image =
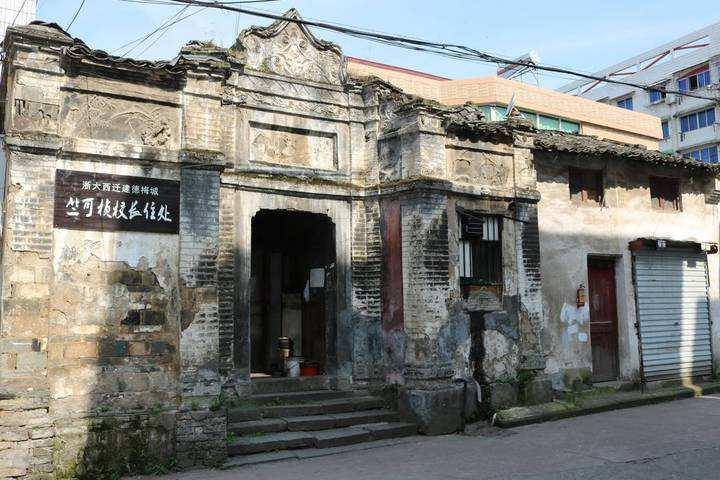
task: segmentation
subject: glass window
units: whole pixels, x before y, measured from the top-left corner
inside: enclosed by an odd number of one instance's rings
[[[698,87],[703,87],[709,85],[710,85],[710,74],[709,69],[705,71],[698,74]]]
[[[618,107],[623,108],[630,110],[633,110],[633,102],[632,97],[629,97],[624,99],[620,100],[616,103]]]
[[[667,139],[670,137],[669,128],[669,124],[667,120],[663,120],[661,123],[662,129],[663,139]]]
[[[710,84],[710,71],[706,68],[706,69],[678,80],[678,89],[681,91],[686,91],[695,90],[702,87],[706,86]]]
[[[529,112],[521,111],[522,115],[528,120],[534,124],[532,125],[537,125],[537,116],[535,113]]]
[[[666,98],[666,94],[664,91],[656,90],[651,90],[649,93],[650,102],[652,103],[656,103],[660,102]]]
[[[568,121],[563,119],[562,121],[561,119],[561,127],[560,129],[565,132],[572,133],[579,133],[580,131],[580,124],[575,122]]]
[[[494,115],[493,120],[499,121],[507,119],[506,118],[507,112],[507,108],[503,106],[494,106]]]
[[[718,163],[718,146],[711,146],[684,153],[686,156],[692,158],[696,160],[708,163]]]
[[[681,132],[686,132],[713,125],[715,122],[715,111],[714,107],[709,109],[705,110],[680,117],[680,122]]]
[[[539,115],[538,128],[542,129],[551,130],[560,130],[560,119],[555,117],[551,117],[543,115]]]
[[[697,116],[698,120],[698,128],[703,128],[707,126],[708,126],[707,119],[707,112],[705,111],[700,111],[702,112],[698,112]]]

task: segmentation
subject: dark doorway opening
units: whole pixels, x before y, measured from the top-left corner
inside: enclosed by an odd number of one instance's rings
[[[293,357],[299,357],[307,365],[317,365],[319,374],[326,372],[328,354],[327,349],[329,333],[334,331],[335,314],[333,296],[335,292],[335,242],[334,225],[328,216],[319,214],[282,210],[261,210],[252,220],[251,260],[252,294],[250,331],[251,337],[251,376],[282,375],[285,368],[278,350],[278,340],[280,336],[291,337],[293,344]]]
[[[618,329],[616,291],[615,258],[605,258],[589,257],[588,262],[588,279],[590,322],[590,337],[592,353],[593,373],[593,381],[597,382],[617,380],[618,375]]]

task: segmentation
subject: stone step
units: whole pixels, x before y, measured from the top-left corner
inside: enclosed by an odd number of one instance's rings
[[[416,433],[415,425],[397,422],[385,422],[353,426],[349,427],[307,432],[283,432],[241,437],[228,445],[228,454],[232,456],[239,455],[248,455],[266,452],[303,448],[331,448],[372,441],[412,435]]]
[[[251,403],[258,405],[263,405],[274,404],[281,405],[297,403],[314,402],[333,399],[354,397],[361,395],[353,391],[331,390],[311,390],[309,391],[274,393],[257,394],[251,395],[250,399]]]
[[[280,418],[268,418],[228,424],[228,431],[240,435],[246,435],[256,433],[271,433],[287,431],[314,431],[328,429],[348,427],[358,425],[385,422],[396,422],[399,417],[398,413],[390,410],[378,409],[344,413]]]
[[[307,376],[309,377],[279,378],[269,378],[253,379],[251,382],[251,394],[256,395],[277,393],[298,392],[307,391],[328,390],[332,389],[333,378],[326,376]]]
[[[264,405],[233,408],[228,411],[228,422],[232,423],[270,418],[280,418],[342,413],[383,408],[384,403],[381,398],[370,396],[357,396],[353,397],[334,399],[302,404],[288,405]]]

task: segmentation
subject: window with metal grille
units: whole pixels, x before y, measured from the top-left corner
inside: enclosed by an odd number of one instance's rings
[[[603,195],[604,191],[602,171],[598,170],[573,168],[569,168],[569,184],[570,198],[577,203],[595,203],[599,205],[603,204]]]
[[[480,214],[476,212],[464,210],[458,213],[460,236],[460,273],[461,281],[466,284],[502,284],[502,244],[501,237],[502,223],[500,217]]]
[[[650,177],[649,182],[652,206],[657,209],[681,211],[680,187],[678,178],[656,177]]]

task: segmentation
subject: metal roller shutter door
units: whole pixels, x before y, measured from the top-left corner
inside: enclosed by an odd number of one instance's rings
[[[640,331],[640,342],[644,380],[649,381],[707,375],[712,373],[711,329],[709,314],[707,266],[706,253],[670,249],[664,250],[636,252],[634,266],[637,309]]]

